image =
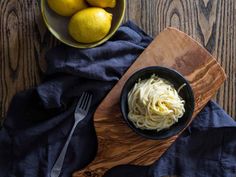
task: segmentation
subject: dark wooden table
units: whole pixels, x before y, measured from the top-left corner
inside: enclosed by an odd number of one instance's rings
[[[125,21],[129,19],[134,22],[150,35],[154,37],[165,28],[169,26],[176,27],[185,32],[201,43],[211,54],[217,58],[219,62],[225,70],[228,76],[227,81],[215,96],[215,100],[224,108],[226,112],[234,118],[236,117],[236,0],[128,0]],[[4,119],[10,102],[15,93],[35,86],[40,83],[45,69],[45,65],[44,56],[46,51],[59,43],[49,32],[46,28],[41,17],[39,5],[39,0],[1,0],[0,3],[0,120]]]

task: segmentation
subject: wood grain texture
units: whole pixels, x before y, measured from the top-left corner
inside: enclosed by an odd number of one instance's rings
[[[230,115],[234,118],[236,117],[236,24],[236,0],[142,0],[127,0],[127,8],[125,20],[132,20],[146,32],[153,37],[160,33],[165,28],[171,26],[175,27],[187,33],[203,45],[209,52],[215,56],[226,72],[228,76],[227,82],[216,95],[215,99],[226,111]],[[43,23],[40,13],[39,4],[40,0],[2,0],[0,3],[0,121],[5,117],[10,101],[14,94],[20,91],[34,86],[40,82],[45,67],[43,58],[46,51],[50,48],[58,44],[58,42],[48,31]]]
[[[83,170],[78,172],[74,173],[73,177],[87,177],[91,176],[102,177],[105,171],[115,166],[124,164],[147,165],[151,164],[161,156],[178,136],[175,136],[169,139],[157,141],[153,140],[149,140],[141,137],[132,131],[125,122],[122,117],[119,107],[120,94],[124,84],[127,80],[135,71],[148,66],[163,66],[175,69],[183,75],[189,82],[193,90],[195,99],[195,106],[193,118],[215,94],[225,80],[226,76],[223,70],[214,58],[203,48],[199,44],[184,33],[172,28],[168,28],[160,33],[155,39],[133,64],[109,93],[97,109],[94,116],[94,123],[98,139],[98,153],[94,161]]]
[[[35,1],[27,0],[11,0],[7,1],[0,1],[0,120],[2,120],[6,114],[7,109],[12,98],[17,92],[27,89],[34,86],[40,82],[45,66],[43,58],[46,50],[47,50],[59,42],[52,37],[44,25],[43,21],[41,17],[39,6],[39,2]]]

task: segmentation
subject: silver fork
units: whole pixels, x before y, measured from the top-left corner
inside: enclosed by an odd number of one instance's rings
[[[86,116],[88,112],[89,108],[91,104],[92,99],[92,95],[88,93],[84,92],[83,91],[82,95],[79,100],[75,110],[74,117],[74,123],[73,128],[72,128],[65,144],[62,150],[53,167],[51,170],[50,176],[53,177],[59,177],[63,164],[67,150],[69,143],[76,127],[79,122],[83,120]]]

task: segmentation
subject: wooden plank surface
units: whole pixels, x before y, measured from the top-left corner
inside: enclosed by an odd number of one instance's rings
[[[124,164],[147,165],[151,164],[161,156],[178,136],[175,136],[169,139],[156,141],[143,138],[135,133],[130,128],[125,122],[122,117],[119,107],[120,94],[124,84],[130,76],[136,71],[147,66],[163,66],[175,69],[183,75],[189,82],[194,92],[195,106],[193,118],[215,94],[226,78],[226,76],[223,70],[214,58],[202,47],[199,44],[184,33],[174,28],[167,28],[157,36],[153,42],[148,47],[131,66],[109,93],[97,109],[94,116],[94,124],[98,138],[98,152],[95,160],[84,169],[73,174],[74,177],[87,177],[91,176],[102,177],[107,170],[115,166]]]
[[[230,115],[234,118],[236,117],[236,25],[236,0],[127,0],[127,8],[125,20],[129,19],[133,21],[151,36],[155,36],[166,27],[171,26],[175,27],[185,32],[202,44],[209,52],[215,56],[226,72],[228,77],[227,81],[217,94],[215,99],[226,111]],[[46,51],[50,48],[58,44],[58,41],[47,31],[40,14],[39,5],[39,0],[2,0],[0,3],[0,120],[3,120],[12,96],[19,91],[32,87],[40,82],[42,74],[45,69],[43,57]]]

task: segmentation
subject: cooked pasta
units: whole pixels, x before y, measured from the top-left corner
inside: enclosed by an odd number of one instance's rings
[[[178,119],[182,117],[185,111],[184,107],[185,101],[180,97],[172,84],[166,80],[155,75],[152,75],[149,79],[139,80],[134,86],[128,94],[128,104],[129,110],[128,117],[130,121],[132,121],[137,128],[149,130],[155,130],[159,131],[168,128],[178,121]]]

